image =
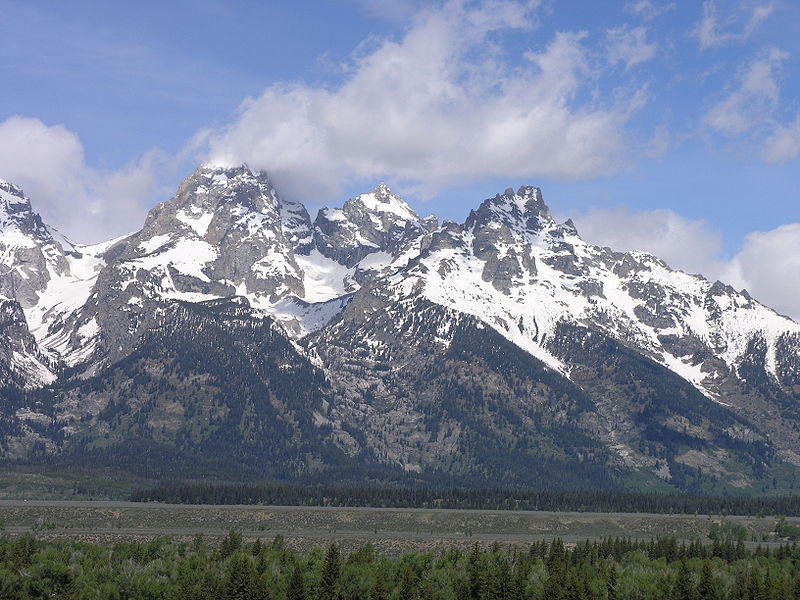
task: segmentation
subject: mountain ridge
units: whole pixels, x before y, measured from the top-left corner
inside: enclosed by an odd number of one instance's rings
[[[3,452],[19,458],[38,440],[56,455],[102,445],[99,432],[123,431],[105,407],[122,403],[145,424],[142,440],[160,441],[150,403],[119,396],[139,375],[115,367],[146,347],[157,354],[151,335],[178,306],[231,303],[256,319],[267,319],[304,360],[322,370],[325,392],[306,416],[322,437],[301,433],[320,448],[329,443],[348,463],[355,457],[376,470],[392,467],[414,473],[442,472],[459,480],[489,481],[491,471],[506,483],[541,481],[543,456],[560,465],[592,464],[597,473],[615,470],[620,481],[646,481],[648,485],[753,487],[771,471],[800,468],[797,433],[800,416],[800,326],[727,285],[675,270],[644,252],[618,252],[584,242],[571,221],[556,224],[539,188],[526,185],[485,200],[461,224],[420,216],[384,184],[346,201],[341,208],[321,209],[313,222],[304,206],[281,199],[265,172],[202,165],[181,184],[175,196],[151,209],[140,231],[104,244],[82,247],[50,233],[19,188],[5,182],[0,189],[0,265],[17,275],[25,268],[31,276],[20,309],[27,327],[17,317],[9,331],[26,360],[0,356],[0,386],[35,389],[15,409],[23,426]],[[80,380],[107,391],[77,421],[66,409]],[[234,454],[248,445],[240,422],[224,421]],[[219,367],[200,361],[186,372],[204,381]],[[173,406],[175,424],[195,413],[190,399]],[[20,383],[35,361],[50,374]],[[216,403],[234,403],[224,384],[214,386]],[[19,213],[18,203],[28,212],[26,232],[7,215]],[[54,435],[30,424],[37,420],[62,433]],[[292,395],[286,389],[276,406],[288,406]],[[15,290],[0,288],[10,308]],[[144,356],[136,369],[151,369],[152,360]],[[152,389],[171,389],[171,375]],[[182,451],[207,451],[189,444]],[[221,337],[215,343],[235,352]],[[526,464],[540,475],[526,475]]]

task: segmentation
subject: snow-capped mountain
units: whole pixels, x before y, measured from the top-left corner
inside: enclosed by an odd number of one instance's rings
[[[494,471],[507,483],[536,481],[546,467],[531,467],[542,456],[589,478],[613,478],[611,468],[687,489],[706,479],[740,487],[751,486],[776,464],[800,467],[797,428],[800,420],[800,326],[725,284],[675,270],[654,256],[639,252],[622,253],[583,242],[573,222],[555,223],[538,187],[511,189],[485,201],[461,224],[421,217],[384,184],[345,202],[341,208],[322,209],[313,222],[303,205],[282,199],[265,173],[204,164],[181,184],[174,198],[151,209],[140,232],[92,247],[75,245],[41,222],[18,187],[0,182],[0,267],[7,273],[0,288],[7,318],[5,353],[0,352],[0,386],[33,387],[50,384],[52,401],[32,412],[57,424],[65,437],[57,452],[117,430],[131,436],[140,429],[123,427],[119,411],[152,428],[161,423],[163,442],[200,449],[197,413],[215,430],[206,404],[233,406],[223,367],[233,350],[213,320],[234,320],[240,347],[267,354],[241,377],[270,392],[270,412],[295,405],[287,424],[305,422],[332,445],[319,464],[352,460],[423,474],[439,470],[455,477],[490,480]],[[189,364],[176,348],[153,363],[165,330],[178,332],[175,319],[214,331],[213,343],[229,356],[204,356]],[[320,389],[306,410],[274,391],[283,370],[316,369]],[[273,365],[269,349],[248,333],[254,328],[286,339]],[[175,369],[191,382],[195,387],[174,387]],[[259,399],[241,414],[259,415]],[[291,435],[311,435],[302,427]]]
[[[524,187],[515,192],[510,189],[482,203],[478,210],[472,212],[463,226],[441,231],[412,267],[393,277],[390,284],[398,296],[407,297],[414,292],[436,303],[478,317],[508,339],[563,374],[569,374],[568,360],[553,342],[560,323],[572,323],[601,330],[675,372],[713,399],[723,402],[725,393],[720,380],[726,374],[737,374],[742,361],[753,344],[763,347],[759,366],[778,383],[791,384],[798,375],[786,360],[792,349],[800,348],[800,325],[753,300],[746,292],[738,292],[729,286],[669,268],[662,260],[643,252],[620,253],[583,242],[573,223],[555,224],[538,188]]]
[[[64,323],[85,304],[104,263],[103,255],[116,241],[90,246],[74,244],[58,232],[44,224],[40,216],[32,210],[31,204],[20,188],[0,179],[0,298],[17,303],[24,313],[25,328],[35,342],[24,344],[29,350],[22,353],[31,385],[50,383],[56,379],[50,369],[62,359],[62,352],[69,337],[76,337],[78,345],[89,340],[92,333],[85,330],[72,331]]]

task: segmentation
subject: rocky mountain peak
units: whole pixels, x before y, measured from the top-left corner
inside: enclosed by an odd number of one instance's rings
[[[0,295],[17,300],[26,309],[38,303],[39,295],[53,276],[69,273],[69,265],[64,253],[75,250],[70,243],[59,234],[48,228],[39,215],[32,208],[30,201],[19,186],[6,181],[0,181]]]
[[[377,252],[385,252],[393,256],[399,255],[411,243],[432,232],[438,226],[435,218],[422,218],[398,195],[392,192],[385,183],[381,183],[372,192],[361,194],[346,201],[341,208],[325,208],[320,211],[314,224],[315,245],[323,255],[349,267],[353,267],[367,255]]]
[[[143,229],[153,228],[175,227],[175,221],[179,222],[178,227],[187,231],[194,231],[197,236],[204,238],[217,232],[222,234],[236,222],[251,220],[248,216],[254,214],[269,215],[278,219],[279,203],[278,196],[266,172],[255,172],[245,165],[233,168],[207,165],[202,165],[182,182],[173,198],[156,206],[148,215]]]
[[[367,212],[375,215],[382,219],[386,219],[389,226],[402,221],[421,221],[420,216],[398,195],[392,192],[388,185],[381,182],[371,193],[362,194],[347,201],[343,207],[344,213],[352,213]]]
[[[392,198],[400,198],[392,193],[388,185],[384,182],[380,182],[373,191],[373,194],[382,202],[390,202]]]
[[[29,202],[22,191],[20,187],[3,179],[0,179],[0,206],[4,206],[6,208],[11,204],[27,203],[29,206]]]
[[[542,227],[553,223],[549,207],[544,203],[540,188],[531,186],[522,186],[516,192],[511,188],[506,189],[503,193],[485,200],[477,210],[471,211],[465,225],[466,229],[500,226],[504,226],[512,231],[540,231]]]
[[[47,230],[39,215],[32,210],[30,201],[19,186],[4,180],[0,180],[0,231],[6,233],[13,229],[23,235],[39,237],[47,234]]]
[[[151,210],[141,231],[133,236],[102,272],[84,319],[95,318],[106,339],[105,346],[112,349],[126,347],[133,331],[138,335],[145,319],[155,305],[167,300],[204,301],[221,297],[244,296],[254,305],[271,305],[287,295],[304,296],[303,274],[294,257],[295,248],[301,241],[310,239],[308,215],[300,205],[281,202],[267,174],[253,171],[245,165],[233,168],[203,165],[181,183],[174,197]]]

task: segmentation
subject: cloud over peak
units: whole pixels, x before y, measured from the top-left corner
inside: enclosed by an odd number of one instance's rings
[[[38,119],[15,116],[0,123],[0,177],[19,185],[32,200],[34,210],[40,213],[47,222],[54,225],[77,242],[85,243],[102,241],[137,228],[147,208],[146,201],[156,182],[152,168],[156,155],[152,153],[120,170],[105,172],[90,168],[85,162],[83,145],[77,135],[60,125],[49,126]]]
[[[216,162],[241,163],[268,170],[288,194],[301,199],[335,195],[349,179],[392,176],[430,195],[445,185],[490,177],[544,177],[566,179],[590,177],[614,172],[624,161],[623,126],[634,105],[602,105],[583,92],[595,79],[582,33],[555,33],[548,43],[526,52],[510,61],[492,40],[530,30],[535,22],[531,4],[497,1],[476,5],[454,2],[423,11],[399,40],[383,40],[372,50],[354,59],[342,83],[329,89],[298,83],[277,83],[242,104],[235,123],[210,137],[210,158]]]
[[[746,289],[760,302],[800,322],[800,256],[796,251],[800,244],[800,223],[791,223],[766,231],[758,231],[748,234],[738,252],[731,258],[722,258],[722,236],[708,221],[689,219],[667,209],[640,211],[620,208],[595,209],[576,217],[575,221],[582,237],[590,242],[624,251],[636,250],[649,252],[666,261],[670,266],[692,273],[699,273],[711,280],[719,279],[739,289]]]

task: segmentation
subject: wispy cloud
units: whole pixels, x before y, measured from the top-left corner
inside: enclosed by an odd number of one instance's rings
[[[718,12],[715,0],[706,0],[703,4],[703,15],[694,33],[699,42],[701,49],[705,50],[746,41],[753,33],[773,12],[774,6],[773,2],[765,3],[759,3],[747,2],[721,19]]]
[[[800,114],[798,114],[794,121],[786,125],[776,125],[772,133],[766,140],[762,154],[762,158],[767,162],[773,164],[782,163],[800,156]]]
[[[671,2],[655,2],[652,0],[637,0],[626,3],[625,8],[626,11],[639,17],[647,21],[651,20],[675,8],[675,4]]]
[[[656,56],[657,46],[656,42],[647,42],[647,28],[641,26],[629,29],[628,25],[608,30],[606,34],[607,52],[608,60],[611,65],[622,63],[628,68],[650,60]]]
[[[769,119],[778,104],[780,88],[776,76],[776,71],[782,62],[788,58],[789,54],[773,47],[765,52],[757,59],[750,62],[741,70],[734,85],[720,101],[713,105],[704,117],[704,122],[713,129],[730,136],[741,135]]]

